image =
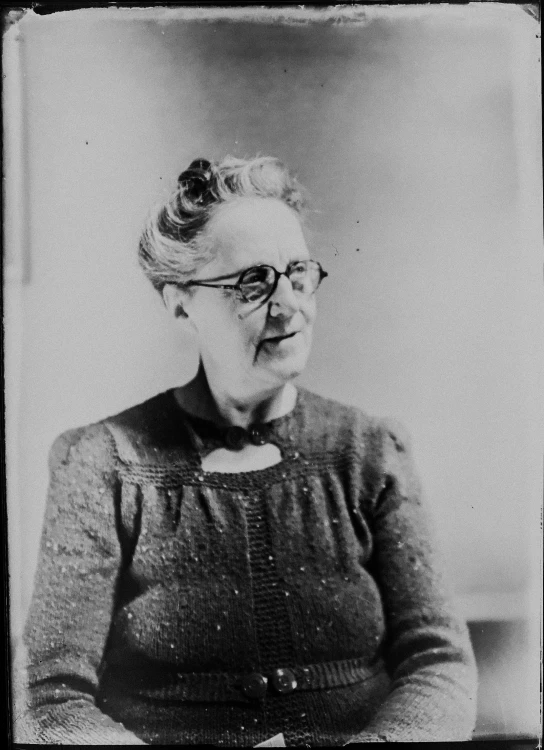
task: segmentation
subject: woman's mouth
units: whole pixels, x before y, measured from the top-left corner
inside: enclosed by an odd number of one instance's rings
[[[281,351],[283,348],[288,348],[293,345],[289,343],[300,331],[296,331],[294,332],[265,338],[260,341],[257,348],[257,355],[262,347],[270,351],[271,350]]]
[[[296,330],[295,332],[274,337],[271,337],[264,339],[263,343],[279,343],[284,340],[289,339],[296,335],[298,333]]]

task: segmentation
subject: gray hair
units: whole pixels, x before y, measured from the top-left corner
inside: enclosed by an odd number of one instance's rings
[[[212,163],[204,159],[197,159],[179,176],[177,187],[164,204],[160,206],[149,216],[140,239],[138,255],[139,263],[148,279],[159,292],[169,283],[178,284],[188,280],[204,264],[213,258],[213,248],[204,240],[205,229],[219,206],[234,199],[246,197],[275,198],[280,200],[301,215],[305,206],[303,189],[296,179],[277,158],[264,156],[248,160],[228,156],[218,163]]]

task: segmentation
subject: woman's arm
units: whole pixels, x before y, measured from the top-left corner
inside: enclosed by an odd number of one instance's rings
[[[25,737],[33,736],[36,743],[53,744],[146,744],[100,711],[95,702],[99,670],[114,607],[116,585],[122,559],[117,529],[119,521],[116,506],[116,479],[112,439],[103,425],[93,426],[64,433],[55,442],[50,453],[50,483],[33,596],[23,638],[27,655]]]
[[[375,546],[373,568],[382,596],[387,626],[386,659],[393,683],[388,698],[362,734],[350,742],[393,741],[461,741],[470,739],[475,724],[477,683],[475,663],[466,625],[457,618],[441,573],[441,561],[436,549],[428,515],[422,504],[419,481],[414,470],[407,439],[398,426],[394,427],[384,422],[381,427],[383,486],[373,506],[364,510],[372,523]]]

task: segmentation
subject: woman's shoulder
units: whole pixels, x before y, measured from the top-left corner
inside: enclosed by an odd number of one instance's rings
[[[321,421],[329,424],[342,423],[342,424],[352,422],[357,419],[365,421],[372,420],[372,416],[367,412],[360,408],[332,398],[324,396],[308,389],[298,386],[299,398],[299,403],[301,403],[309,418],[313,419],[317,422]]]
[[[114,455],[113,441],[102,423],[97,422],[65,430],[56,437],[51,446],[49,453],[49,462],[50,468],[65,464],[77,456],[85,457],[87,463],[99,462],[103,464],[108,455]]]
[[[377,415],[360,407],[348,404],[332,398],[323,396],[303,388],[299,390],[303,406],[300,419],[302,430],[315,441],[324,442],[329,446],[335,445],[341,450],[349,444],[364,444],[376,454],[400,453],[409,451],[411,442],[409,433],[401,421],[394,417]]]
[[[137,460],[137,454],[149,452],[155,453],[158,445],[172,442],[172,431],[177,426],[179,432],[180,416],[176,409],[175,402],[172,396],[172,390],[167,390],[130,407],[94,422],[64,431],[54,441],[50,451],[50,463],[65,462],[74,451],[85,451],[89,457],[100,454],[103,460],[108,456],[129,460]]]

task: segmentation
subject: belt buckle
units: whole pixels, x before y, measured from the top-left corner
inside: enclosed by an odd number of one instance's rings
[[[277,668],[270,673],[269,678],[263,674],[256,672],[243,676],[240,681],[240,688],[243,694],[248,698],[255,700],[264,698],[270,688],[280,695],[290,694],[300,686],[304,685],[307,679],[306,670],[302,670],[301,676],[301,680],[297,680],[297,677],[292,669],[286,668]]]
[[[249,698],[255,700],[262,699],[266,694],[268,686],[268,678],[261,674],[256,672],[242,677],[240,686],[244,695]]]
[[[292,692],[297,688],[298,684],[295,674],[291,669],[285,668],[280,668],[274,670],[271,674],[271,683],[276,692],[283,694],[288,694]]]

